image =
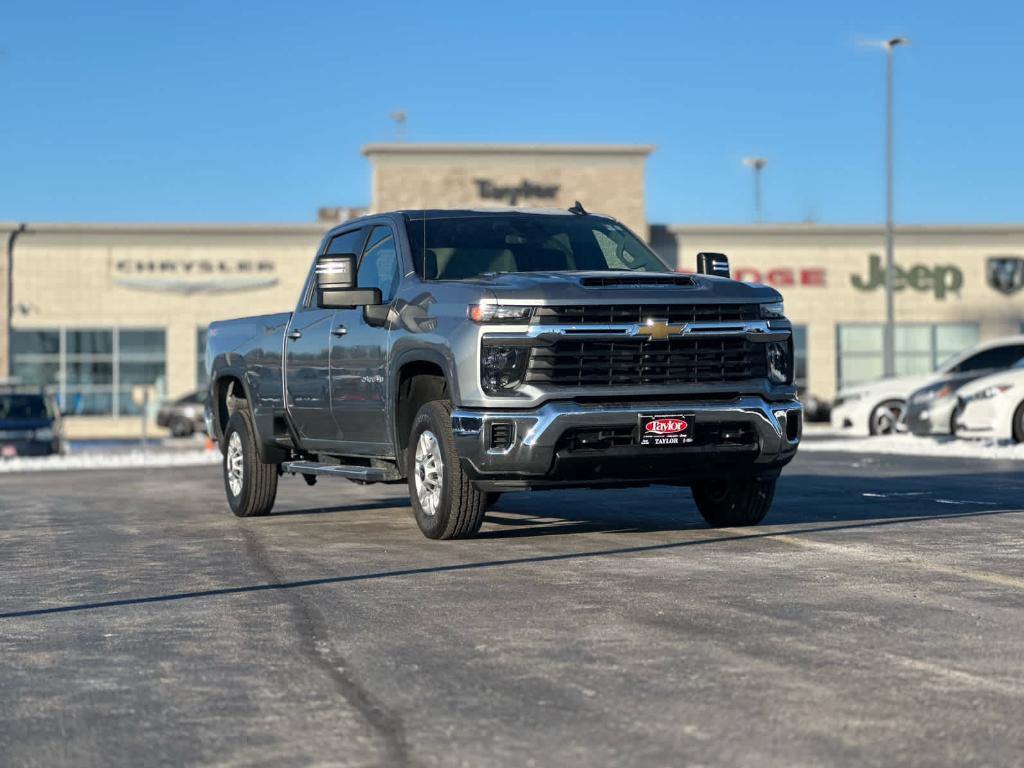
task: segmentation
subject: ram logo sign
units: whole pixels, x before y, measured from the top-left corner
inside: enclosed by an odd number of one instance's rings
[[[1018,292],[1024,285],[1024,258],[1017,256],[1001,256],[990,256],[987,261],[987,277],[989,285],[996,290],[1006,295],[1011,295]]]

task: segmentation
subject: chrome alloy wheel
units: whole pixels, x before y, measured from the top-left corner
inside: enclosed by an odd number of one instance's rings
[[[872,415],[874,433],[879,435],[892,434],[903,431],[903,420],[905,407],[901,402],[893,401],[881,405],[876,408]]]
[[[233,496],[239,496],[242,490],[244,473],[243,466],[243,450],[239,432],[233,432],[229,440],[225,466],[229,487]]]
[[[426,430],[420,434],[415,451],[414,486],[420,506],[425,515],[432,517],[436,514],[440,505],[443,475],[443,462],[440,446],[436,437],[431,431]]]

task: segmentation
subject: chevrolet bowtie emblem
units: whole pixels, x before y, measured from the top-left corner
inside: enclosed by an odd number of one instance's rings
[[[666,340],[671,336],[683,333],[685,329],[686,325],[672,325],[668,324],[667,320],[658,318],[648,318],[645,325],[637,326],[633,335],[646,337],[652,341],[661,341]]]

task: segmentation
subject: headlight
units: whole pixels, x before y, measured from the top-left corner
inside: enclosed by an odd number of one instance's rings
[[[483,304],[469,305],[467,309],[467,317],[475,323],[528,323],[533,313],[533,307],[495,304]]]
[[[1011,385],[1002,384],[1004,385],[993,385],[970,396],[966,399],[968,402],[973,401],[989,399],[999,396],[1011,389]]]
[[[42,441],[52,441],[54,438],[54,432],[52,428],[43,428],[35,430],[34,435],[35,440]]]
[[[780,319],[784,318],[784,303],[780,301],[778,302],[766,303],[760,304],[761,314],[762,319]]]
[[[912,403],[916,405],[920,405],[931,402],[938,399],[942,399],[950,395],[953,390],[948,384],[939,387],[935,387],[923,390],[915,394],[912,398]]]
[[[768,342],[766,352],[767,356],[768,372],[770,380],[776,383],[790,383],[793,369],[792,362],[791,346],[789,342]]]
[[[530,347],[498,344],[492,344],[485,341],[481,349],[481,384],[486,393],[493,395],[507,395],[521,385],[525,376],[530,351]]]

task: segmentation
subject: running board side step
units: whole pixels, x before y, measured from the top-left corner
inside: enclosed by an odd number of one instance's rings
[[[291,461],[280,464],[281,471],[305,475],[328,475],[366,482],[383,482],[395,479],[387,470],[379,467],[372,467],[326,464],[309,461]]]

